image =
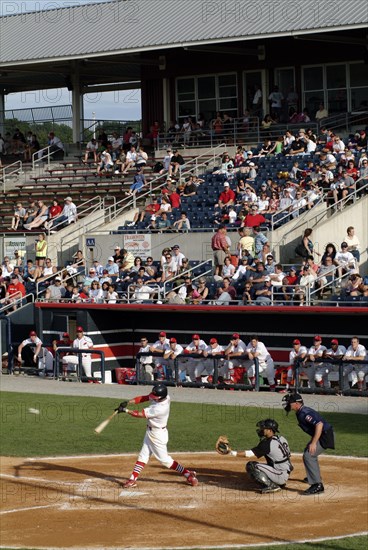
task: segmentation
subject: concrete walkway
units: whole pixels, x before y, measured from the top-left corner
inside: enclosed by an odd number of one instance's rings
[[[16,376],[0,375],[0,391],[40,394],[75,396],[107,397],[116,399],[118,401],[149,393],[150,386],[135,386],[111,384],[106,385],[98,384],[70,383],[21,375]],[[229,391],[222,391],[211,389],[181,388],[169,388],[169,393],[173,401],[181,402],[223,405],[258,407],[281,409],[282,394],[265,392]],[[323,412],[368,414],[368,399],[363,397],[347,397],[312,395],[304,395],[305,404]]]

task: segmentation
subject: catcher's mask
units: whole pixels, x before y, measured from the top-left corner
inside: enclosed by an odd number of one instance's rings
[[[257,427],[257,435],[261,438],[265,437],[264,436],[264,429],[268,429],[272,430],[275,434],[279,431],[278,427],[278,423],[275,420],[271,419],[260,420],[256,425]]]
[[[166,385],[165,385],[161,383],[154,385],[150,394],[149,393],[149,398],[156,401],[161,401],[167,397],[168,391]]]
[[[293,393],[289,394],[286,394],[282,399],[282,405],[287,414],[290,412],[292,403],[299,403],[303,404],[303,400],[302,396],[298,393]]]

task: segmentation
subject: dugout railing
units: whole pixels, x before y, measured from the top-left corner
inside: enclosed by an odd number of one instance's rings
[[[345,359],[318,358],[315,362],[307,361],[297,358],[294,365],[294,385],[291,389],[291,391],[296,391],[300,393],[336,395],[353,396],[363,396],[368,397],[368,393],[367,389],[363,390],[354,389],[354,387],[349,387],[349,389],[344,389],[344,370],[347,369],[346,375],[355,371],[355,373],[359,370],[354,368],[363,365],[368,365],[368,360],[354,360],[353,358],[344,360]],[[307,387],[302,384],[304,380],[302,377],[308,368],[314,368],[317,372],[322,364],[327,364],[332,366],[331,371],[329,368],[329,374],[334,373],[338,374],[338,386],[326,388],[318,386],[314,388]],[[367,372],[364,377],[365,379],[368,375]]]
[[[105,354],[103,351],[96,349],[83,349],[68,347],[61,346],[56,349],[55,354],[54,368],[53,375],[54,379],[59,380],[61,375],[60,372],[60,366],[62,359],[60,355],[62,353],[73,354],[78,357],[78,362],[76,366],[77,381],[82,382],[90,382],[88,381],[105,383]],[[92,368],[92,377],[85,376],[82,364],[82,355],[86,354],[95,354],[100,356],[101,364],[100,366],[101,378],[94,377]]]
[[[152,366],[156,371],[153,376],[155,381],[160,381],[170,386],[183,387],[198,387],[224,389],[251,390],[259,391],[270,387],[264,384],[259,372],[259,362],[257,358],[254,359],[255,371],[255,386],[251,384],[247,376],[245,367],[235,367],[242,370],[242,375],[243,383],[234,383],[228,380],[224,381],[219,375],[219,370],[225,361],[227,361],[226,357],[222,355],[214,356],[210,355],[206,357],[201,354],[189,353],[180,354],[174,359],[163,359],[163,354],[148,352],[136,354],[136,378],[137,384],[147,385],[152,384],[152,380],[147,380],[147,371],[146,366],[139,360],[144,357],[153,357]],[[187,381],[188,376],[185,364],[189,358],[208,362],[212,362],[212,364],[207,365],[211,371],[213,366],[213,373],[209,375],[201,375],[205,378],[211,376],[212,380],[210,382],[202,379],[201,381]],[[155,367],[154,359],[162,358],[164,364],[159,368]],[[249,360],[248,354],[235,357],[231,359],[247,361],[245,360]],[[181,373],[186,372],[185,378]],[[205,364],[202,371],[206,370]]]

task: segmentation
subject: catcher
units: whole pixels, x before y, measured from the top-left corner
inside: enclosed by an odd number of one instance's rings
[[[293,468],[290,459],[291,454],[287,440],[282,436],[275,435],[279,432],[277,421],[270,419],[260,420],[257,424],[257,433],[260,439],[259,444],[250,450],[246,450],[244,454],[246,458],[260,458],[264,456],[266,459],[266,464],[254,461],[247,462],[246,467],[247,472],[261,487],[260,492],[263,494],[276,492],[281,490],[281,486],[286,483]],[[226,436],[220,436],[216,443],[216,449],[218,453],[224,455],[237,456],[237,451],[233,451]]]

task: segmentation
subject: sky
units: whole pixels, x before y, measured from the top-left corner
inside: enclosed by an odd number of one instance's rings
[[[97,120],[136,120],[141,118],[141,101],[140,90],[129,90],[117,92],[107,92],[100,94],[90,94],[85,96],[84,101],[84,117],[89,120],[93,118],[92,112],[94,112]],[[5,103],[5,109],[20,109],[71,104],[71,93],[66,89],[36,91],[18,94],[10,94],[6,96]],[[85,4],[106,2],[110,0],[66,0],[57,0],[53,1],[49,0],[0,0],[0,15],[2,16],[33,11],[39,11],[49,9],[54,9]]]

